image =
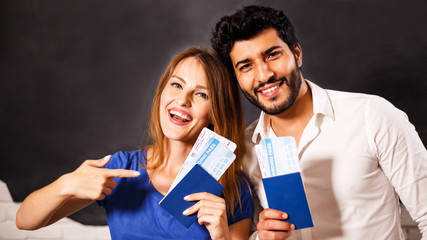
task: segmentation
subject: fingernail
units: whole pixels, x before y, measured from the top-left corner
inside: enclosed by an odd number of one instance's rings
[[[136,171],[134,172],[133,173],[134,176],[139,176],[140,174],[140,172]]]
[[[294,229],[296,228],[294,224],[290,224],[292,225],[290,226],[292,230],[296,230]]]
[[[184,197],[184,200],[189,200],[190,199],[190,195],[188,195]]]
[[[282,215],[283,219],[288,219],[288,215],[285,213]]]
[[[189,211],[188,209],[187,209],[183,211],[183,215],[187,215]]]
[[[104,161],[108,161],[111,157],[111,155],[108,155],[103,158]]]

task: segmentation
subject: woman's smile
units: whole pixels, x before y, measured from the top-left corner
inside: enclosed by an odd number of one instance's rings
[[[189,124],[192,120],[193,119],[191,115],[187,112],[183,110],[176,108],[172,108],[167,112],[169,112],[170,120],[173,123],[179,125],[184,125]]]

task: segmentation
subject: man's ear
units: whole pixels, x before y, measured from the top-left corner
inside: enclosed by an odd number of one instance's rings
[[[298,44],[297,44],[294,49],[294,54],[299,68],[301,68],[303,60],[303,56],[301,46]]]

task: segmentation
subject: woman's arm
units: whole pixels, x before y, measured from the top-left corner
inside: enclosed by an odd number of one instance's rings
[[[38,190],[30,194],[22,203],[16,215],[16,225],[18,229],[35,230],[47,226],[70,214],[83,208],[93,202],[93,200],[79,199],[75,198],[63,193],[64,186],[67,185],[66,180],[67,176],[64,175],[54,182],[41,189]]]
[[[249,239],[250,232],[250,228],[252,223],[252,218],[247,218],[233,224],[230,226],[229,227],[232,239],[235,240],[245,240]]]
[[[87,206],[96,200],[100,200],[104,199],[106,195],[111,194],[112,189],[116,187],[116,182],[111,178],[120,177],[135,177],[139,175],[137,171],[118,169],[105,169],[99,168],[106,165],[110,159],[110,155],[103,159],[93,160],[87,160],[77,169],[71,173],[65,174],[49,185],[30,194],[21,205],[16,216],[16,226],[20,229],[33,230],[47,226]]]

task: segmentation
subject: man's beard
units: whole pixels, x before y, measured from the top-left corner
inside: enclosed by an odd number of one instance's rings
[[[261,84],[254,89],[253,96],[246,91],[242,90],[247,99],[253,104],[269,115],[275,115],[284,112],[290,108],[294,103],[299,93],[301,86],[302,81],[299,69],[295,69],[295,70],[291,72],[289,79],[286,77],[282,77],[278,79],[273,77],[269,79],[266,83]],[[265,85],[271,83],[275,82],[281,82],[279,88],[284,82],[290,90],[290,94],[282,103],[274,102],[277,100],[277,96],[272,97],[267,101],[273,102],[269,107],[259,101],[257,95],[259,88]]]

